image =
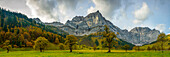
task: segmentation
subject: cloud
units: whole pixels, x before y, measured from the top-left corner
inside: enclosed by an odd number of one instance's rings
[[[133,20],[134,25],[135,24],[137,24],[141,23],[147,19],[148,19],[148,18],[151,14],[152,13],[149,8],[147,4],[144,2],[143,3],[143,4],[141,8],[135,11],[134,12],[134,17],[137,19]]]
[[[72,18],[72,17],[75,13],[75,11],[74,11],[76,8],[78,2],[76,1],[78,0],[27,0],[27,7],[28,5],[32,12],[32,15],[36,16],[34,17],[38,17],[44,22],[49,22],[56,21],[60,21],[60,19],[62,19],[61,22],[65,22],[67,20]]]
[[[129,7],[135,4],[130,0],[125,0],[121,2],[124,4],[124,9],[123,7],[120,11],[122,17],[126,19],[128,19],[127,14],[126,12]]]
[[[165,24],[159,24],[154,28],[161,31],[159,32],[162,32],[166,29]]]
[[[114,11],[118,9],[119,7],[120,9],[121,4],[121,0],[92,0],[92,2],[93,2],[95,6],[91,6],[87,11],[88,14],[94,12],[96,12],[98,10],[101,12],[104,17],[106,17],[106,19],[112,19],[113,14],[114,16]]]
[[[29,12],[31,12],[29,8],[26,4],[26,1],[24,0],[0,0],[0,8],[8,9],[9,10],[15,12],[19,12],[24,14],[28,16],[29,18],[31,15],[31,13]]]

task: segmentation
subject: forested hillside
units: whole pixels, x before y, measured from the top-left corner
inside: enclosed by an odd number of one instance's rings
[[[0,44],[2,48],[3,45],[2,44],[7,40],[11,41],[10,42],[10,45],[13,47],[29,47],[34,45],[34,41],[39,37],[41,36],[46,38],[52,43],[54,43],[56,38],[58,38],[58,40],[62,43],[64,42],[64,38],[69,34],[55,27],[51,26],[45,26],[44,24],[40,23],[36,23],[35,19],[29,18],[25,15],[20,13],[12,12],[8,10],[8,11],[4,9],[1,8],[0,11]]]

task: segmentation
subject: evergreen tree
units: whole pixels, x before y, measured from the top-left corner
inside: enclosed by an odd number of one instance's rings
[[[95,43],[97,47],[99,44],[98,40],[96,38]]]

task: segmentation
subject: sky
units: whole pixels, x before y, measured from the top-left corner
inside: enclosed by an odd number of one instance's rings
[[[0,7],[3,8],[7,9],[11,11],[18,12],[22,13],[26,15],[30,18],[39,18],[44,22],[52,22],[56,21],[64,23],[68,20],[70,20],[74,17],[77,16],[85,16],[89,14],[89,13],[96,12],[98,9],[104,17],[115,25],[122,29],[126,29],[130,31],[132,29],[135,27],[148,27],[152,29],[156,29],[167,34],[170,34],[170,4],[170,0],[0,0]]]

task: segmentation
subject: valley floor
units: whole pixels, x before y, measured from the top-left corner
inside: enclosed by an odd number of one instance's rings
[[[95,50],[97,51],[89,50],[73,50],[72,54],[71,52],[70,54],[69,50],[45,50],[44,52],[34,51],[12,51],[8,53],[5,52],[7,51],[0,51],[0,57],[170,57],[170,51],[164,51],[164,53],[161,53],[161,51],[155,51],[157,52],[153,51],[139,51],[141,52],[131,51],[126,52],[123,50],[112,50],[112,51],[111,53],[107,53],[107,50]]]

